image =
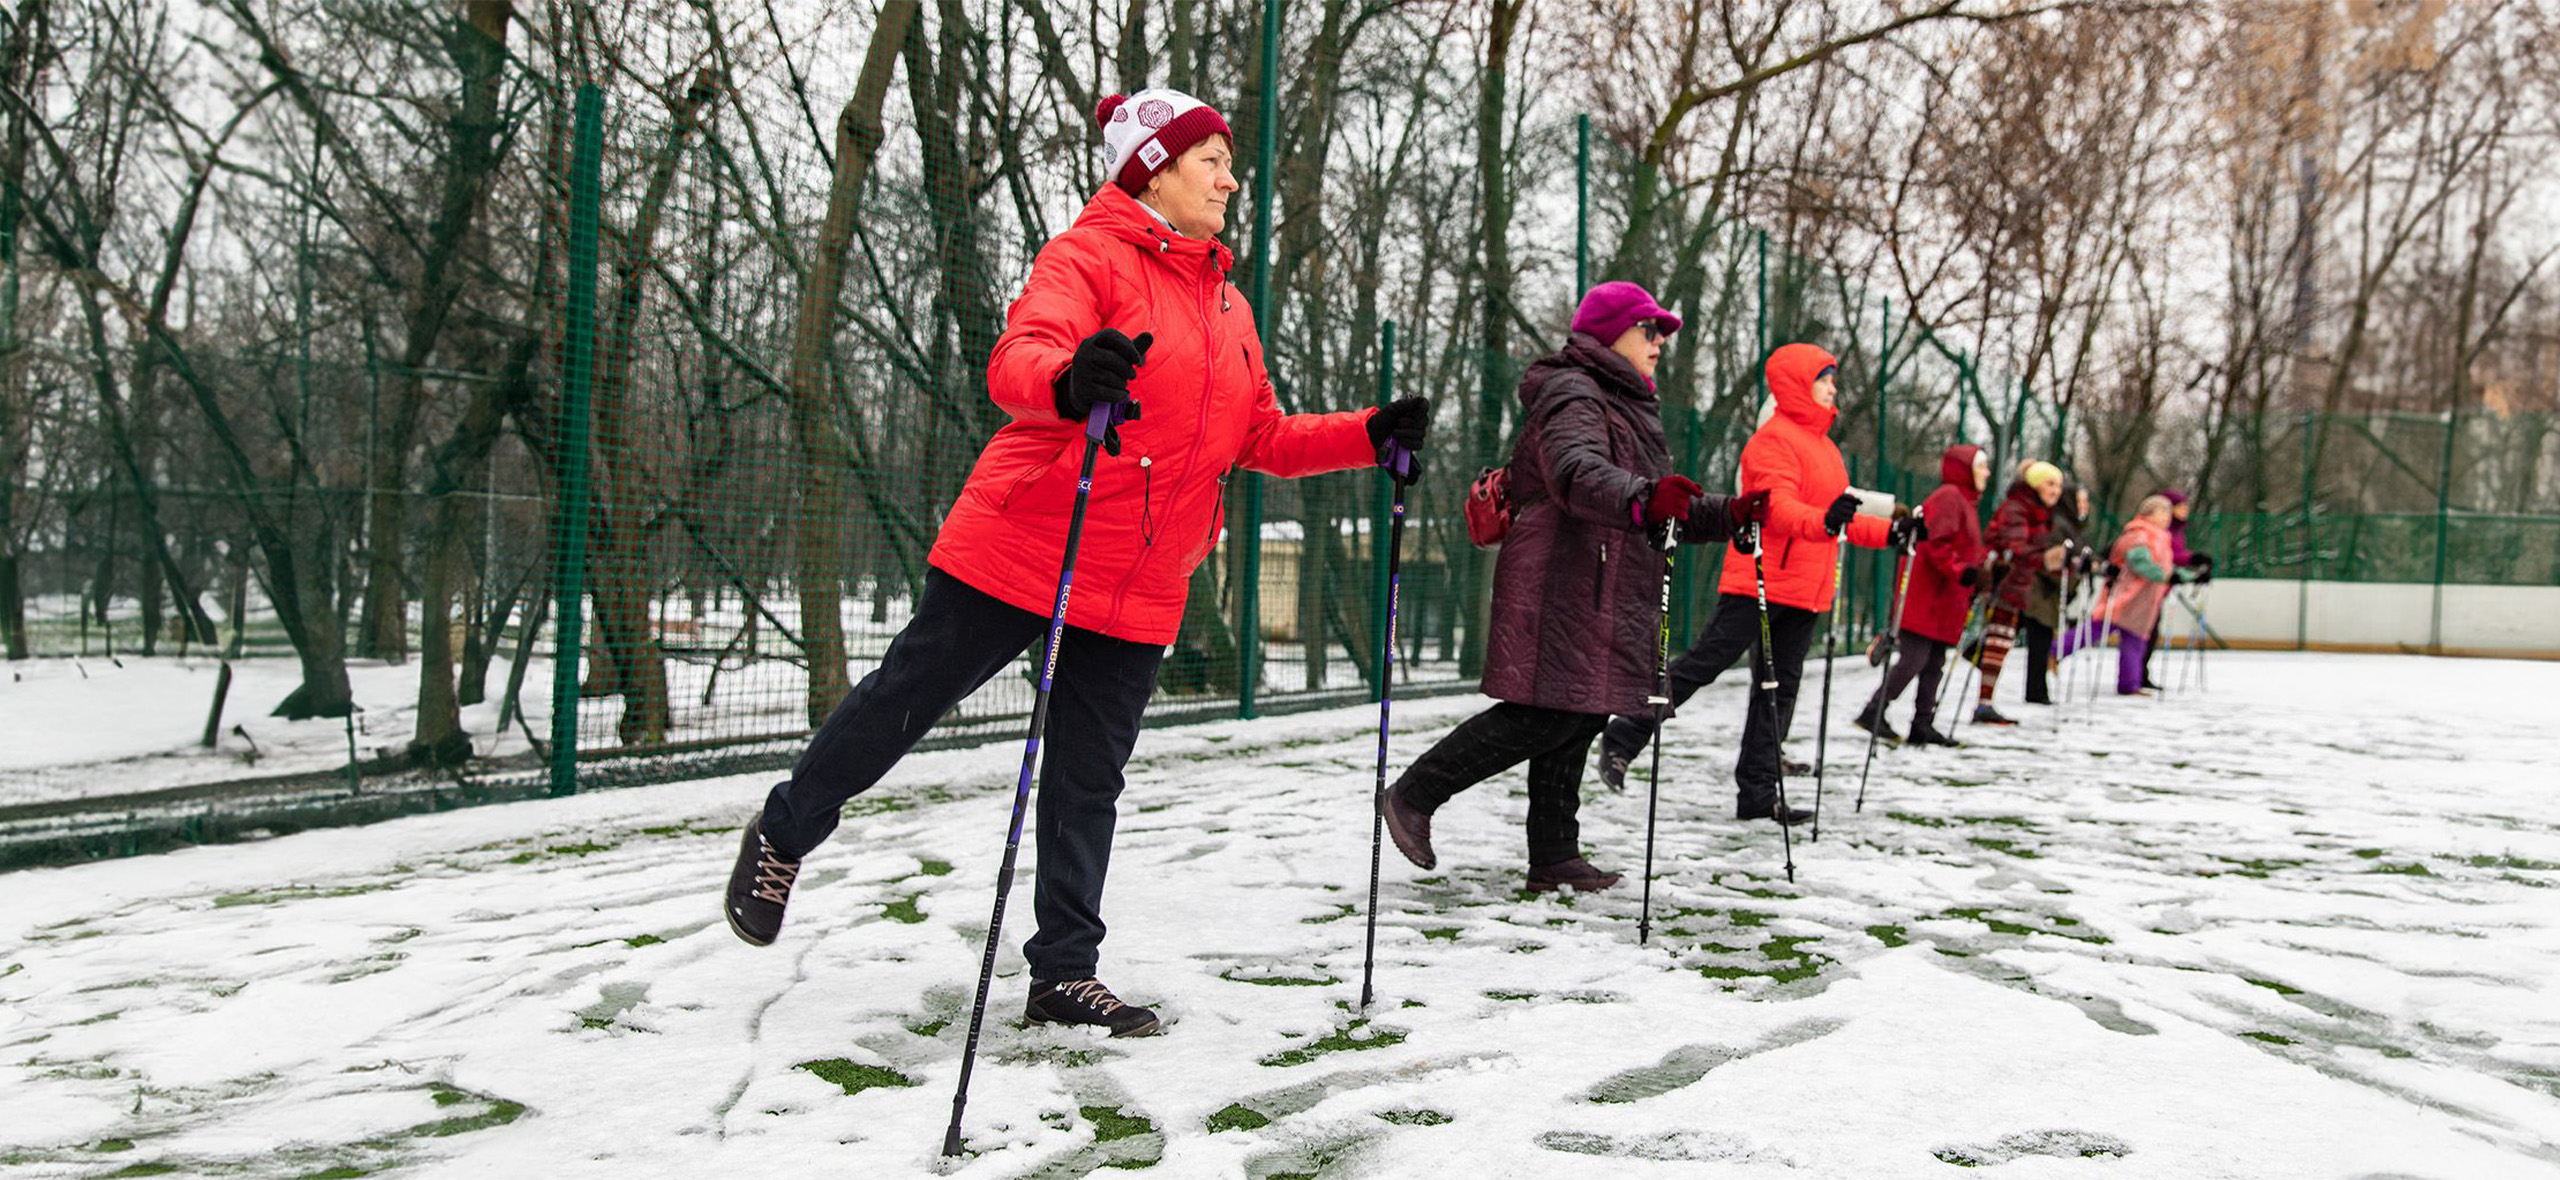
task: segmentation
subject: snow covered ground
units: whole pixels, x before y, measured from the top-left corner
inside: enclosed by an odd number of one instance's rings
[[[1797,883],[1784,881],[1775,829],[1732,822],[1726,768],[1741,719],[1739,676],[1708,690],[1670,728],[1652,944],[1636,944],[1636,889],[1565,900],[1521,895],[1518,775],[1458,798],[1436,821],[1442,870],[1420,874],[1387,852],[1375,1005],[1358,1003],[1375,711],[1356,709],[1147,732],[1124,801],[1104,978],[1176,1022],[1165,1037],[1125,1043],[1017,1026],[1028,891],[1018,891],[968,1122],[967,1177],[1078,1176],[1110,1164],[1181,1176],[1929,1176],[1977,1165],[2014,1177],[2560,1177],[2560,665],[2374,656],[2216,655],[2210,696],[2043,711],[1965,751],[1884,751],[1863,814],[1850,811],[1858,750],[1835,724],[1822,841],[1796,843]],[[751,950],[719,923],[714,895],[762,781],[726,778],[484,809],[0,878],[0,1164],[8,1176],[205,1175],[927,1175],[941,1143],[1018,750],[1002,744],[910,758],[812,859],[782,943]],[[1632,871],[1640,865],[1644,799],[1591,785],[1583,817],[1593,860]],[[1401,766],[1480,702],[1466,697],[1400,705],[1392,758]],[[1843,664],[1833,716],[1845,720],[1873,671]],[[1793,746],[1812,751],[1812,685]]]

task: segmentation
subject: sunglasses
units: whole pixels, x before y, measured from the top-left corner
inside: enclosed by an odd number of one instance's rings
[[[1656,320],[1649,319],[1638,322],[1635,326],[1641,330],[1644,340],[1648,343],[1658,343],[1670,334]]]

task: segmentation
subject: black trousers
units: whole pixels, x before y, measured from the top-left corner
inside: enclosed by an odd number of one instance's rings
[[[1917,680],[1919,693],[1915,698],[1912,731],[1932,724],[1946,656],[1952,645],[1905,630],[1901,632],[1890,675],[1867,705],[1867,712],[1878,715]]]
[[[1768,608],[1776,687],[1774,706],[1756,677],[1751,691],[1743,738],[1734,770],[1740,816],[1754,818],[1768,814],[1774,805],[1781,774],[1779,744],[1793,711],[1804,665],[1816,628],[1817,612],[1773,603]],[[1758,665],[1759,627],[1757,600],[1751,595],[1724,594],[1699,639],[1670,665],[1674,708],[1750,652]],[[1607,752],[1632,760],[1657,733],[1656,718],[1620,716],[1609,721],[1603,740]]]
[[[930,569],[914,616],[887,649],[880,665],[853,688],[822,725],[787,780],[773,787],[763,811],[763,833],[779,855],[801,859],[833,833],[845,802],[878,782],[942,716],[1045,637],[1048,618],[1001,602],[938,569]],[[1034,906],[1036,932],[1023,948],[1035,981],[1093,977],[1105,929],[1100,910],[1125,768],[1165,649],[1068,627],[1061,636],[1037,795]]]
[[[2025,637],[2029,658],[2025,691],[2025,700],[2030,703],[2051,704],[2048,680],[2048,668],[2053,652],[2055,640],[2055,629],[2033,618],[2022,618],[2020,628]]]
[[[1525,761],[1528,765],[1527,851],[1530,868],[1550,866],[1580,857],[1578,817],[1580,781],[1591,743],[1609,719],[1604,715],[1567,712],[1502,701],[1459,724],[1399,776],[1393,788],[1409,805],[1431,814],[1455,795]]]

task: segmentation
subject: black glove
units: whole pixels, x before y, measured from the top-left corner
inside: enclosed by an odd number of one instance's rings
[[[1096,405],[1129,402],[1129,386],[1152,343],[1152,334],[1143,332],[1133,340],[1114,328],[1104,328],[1079,343],[1068,366],[1054,379],[1053,390],[1056,406],[1063,419],[1082,424]],[[1125,419],[1137,419],[1136,406],[1131,405]]]
[[[1365,424],[1378,464],[1402,482],[1410,485],[1418,478],[1421,462],[1421,452],[1431,417],[1431,407],[1428,399],[1416,396],[1399,399],[1375,411]],[[1409,456],[1401,473],[1395,469],[1387,445],[1391,440]]]
[[[1858,509],[1860,501],[1856,495],[1844,492],[1832,502],[1823,516],[1823,527],[1829,535],[1836,538],[1841,534]]]
[[[1907,552],[1929,536],[1925,515],[1915,514],[1890,525],[1888,533],[1888,543],[1891,547]]]
[[[1978,586],[1982,579],[1983,571],[1981,566],[1969,566],[1962,570],[1958,578],[1959,584],[1968,589]]]
[[[2103,579],[2111,583],[2117,580],[2123,572],[2124,568],[2110,561],[2103,569]]]
[[[2213,580],[2214,574],[2212,564],[2209,560],[2194,568],[2188,580],[2193,584],[2200,585],[2209,583]]]

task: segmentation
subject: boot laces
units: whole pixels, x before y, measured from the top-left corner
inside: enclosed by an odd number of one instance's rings
[[[1056,984],[1056,992],[1096,1010],[1098,1014],[1107,1016],[1125,1006],[1110,990],[1097,979],[1092,978]]]
[[[759,855],[756,866],[754,897],[778,905],[786,904],[800,868],[799,862],[784,860],[775,855],[769,843],[759,836]]]

